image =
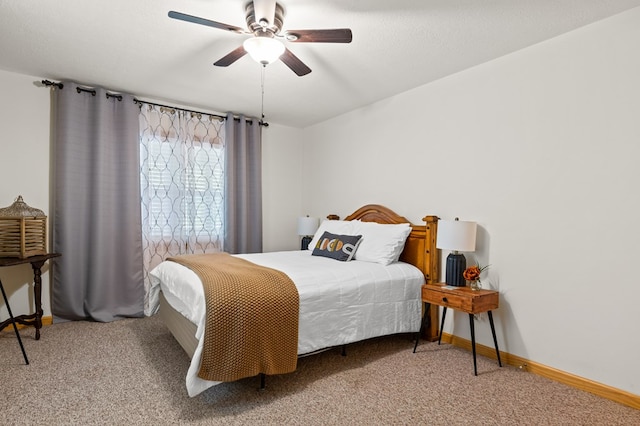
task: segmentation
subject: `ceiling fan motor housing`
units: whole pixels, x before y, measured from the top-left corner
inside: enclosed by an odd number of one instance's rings
[[[284,8],[278,3],[275,4],[275,13],[273,19],[274,22],[266,22],[264,21],[256,22],[255,8],[252,0],[246,6],[246,20],[247,26],[252,33],[257,36],[261,33],[270,33],[272,37],[279,34],[283,26]]]

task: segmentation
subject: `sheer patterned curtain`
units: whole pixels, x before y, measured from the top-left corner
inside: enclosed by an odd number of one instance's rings
[[[168,256],[192,253],[208,253],[222,251],[224,230],[225,134],[224,120],[219,117],[150,104],[142,103],[139,116],[140,140],[140,162],[143,248],[145,285],[145,312],[149,314],[149,285],[148,272]]]
[[[102,88],[87,89],[65,80],[63,89],[53,91],[54,141],[52,151],[53,185],[53,250],[63,255],[56,259],[56,272],[53,277],[52,294],[52,312],[56,319],[110,321],[121,318],[142,316],[144,307],[144,294],[140,218],[139,149],[138,110],[130,94],[113,95]]]

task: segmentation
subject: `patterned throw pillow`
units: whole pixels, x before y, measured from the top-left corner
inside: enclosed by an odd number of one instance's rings
[[[313,249],[312,255],[317,256],[322,256],[332,258],[341,261],[348,261],[352,260],[362,237],[361,235],[354,236],[348,235],[336,235],[325,231],[319,239],[316,245]]]

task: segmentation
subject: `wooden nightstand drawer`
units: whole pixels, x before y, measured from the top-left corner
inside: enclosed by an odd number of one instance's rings
[[[422,288],[422,301],[474,314],[490,310],[497,309],[499,304],[499,295],[497,292],[488,290],[472,290],[466,287],[461,287],[453,289],[448,289],[444,286],[440,285],[424,285]]]
[[[444,306],[459,310],[466,311],[471,308],[472,299],[466,298],[453,294],[441,291],[435,291],[427,288],[423,288],[422,293],[422,298],[424,302],[436,304],[442,306]]]

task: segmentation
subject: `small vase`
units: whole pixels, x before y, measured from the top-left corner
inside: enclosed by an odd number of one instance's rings
[[[481,288],[481,284],[480,280],[476,280],[474,281],[470,281],[470,286],[471,290],[480,290]]]

